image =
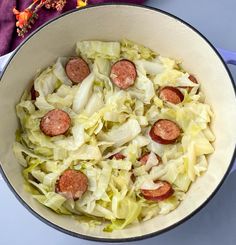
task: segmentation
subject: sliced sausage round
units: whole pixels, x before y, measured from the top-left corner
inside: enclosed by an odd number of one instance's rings
[[[164,101],[166,101],[174,104],[178,104],[182,102],[184,98],[184,96],[179,89],[175,88],[176,87],[167,86],[163,88],[162,88],[159,93],[159,97]]]
[[[198,82],[196,78],[192,75],[188,75],[190,76],[188,78],[194,83],[198,84]]]
[[[68,130],[70,126],[71,122],[70,116],[64,111],[59,109],[54,109],[50,111],[41,119],[40,124],[40,128],[43,133],[48,136],[56,136],[65,134]]]
[[[73,169],[69,169],[65,171],[64,171],[60,177],[56,184],[56,188],[55,189],[57,193],[60,193],[69,199],[74,199],[74,200],[78,199],[87,191],[88,185],[88,179],[86,175],[80,171],[72,170]]]
[[[112,65],[111,71],[110,73],[110,77],[113,83],[118,87],[122,89],[126,89],[134,84],[135,81],[137,76],[136,68],[133,62],[132,62],[128,60],[124,59],[119,61],[118,61]]]
[[[73,57],[75,58],[71,58],[66,65],[65,69],[66,71],[66,73],[70,80],[75,84],[77,84],[81,82],[90,74],[90,70],[88,64],[82,58],[78,57]]]
[[[31,100],[36,100],[37,97],[39,97],[39,92],[35,90],[34,85],[31,87],[30,94],[31,92]]]
[[[170,197],[174,192],[174,190],[172,188],[171,184],[166,181],[157,181],[154,183],[159,184],[160,184],[160,187],[156,189],[152,190],[146,190],[142,189],[141,192],[141,193],[145,199],[150,200],[157,201],[161,201],[166,199]]]
[[[125,156],[124,155],[120,153],[117,153],[113,155],[108,158],[111,159],[115,158],[117,160],[121,160],[125,159]]]
[[[139,160],[143,166],[144,165],[147,163],[150,153],[149,151],[148,153],[146,153],[139,158]],[[159,155],[155,154],[157,161],[157,166],[161,161],[161,157]]]
[[[136,176],[132,173],[130,177],[133,183],[136,181]]]
[[[166,119],[160,119],[153,125],[149,133],[149,134],[153,141],[154,141],[161,144],[170,144],[174,143],[181,133],[181,130],[179,126],[174,122],[170,120]]]

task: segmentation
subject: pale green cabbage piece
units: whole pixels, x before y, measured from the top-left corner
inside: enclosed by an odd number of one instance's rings
[[[134,60],[143,59],[147,60],[151,60],[155,58],[156,57],[156,53],[150,49],[140,44],[138,44],[130,40],[124,39],[121,42],[121,56],[127,59]]]
[[[214,149],[211,142],[215,141],[215,136],[209,125],[213,116],[210,106],[204,103],[204,97],[200,90],[198,94],[199,84],[193,84],[189,78],[189,74],[179,67],[176,61],[162,56],[158,56],[150,49],[128,40],[117,42],[85,41],[77,42],[77,54],[83,57],[89,65],[91,73],[82,83],[73,86],[66,74],[65,66],[70,57],[59,57],[54,64],[37,75],[33,85],[40,95],[35,102],[31,100],[29,91],[25,91],[20,101],[16,106],[16,111],[21,127],[16,133],[16,141],[13,146],[14,153],[18,161],[24,168],[23,173],[26,189],[33,194],[34,198],[47,207],[60,214],[80,215],[78,219],[85,217],[94,223],[99,223],[98,218],[105,219],[110,222],[103,231],[111,231],[124,228],[130,224],[149,219],[160,214],[166,214],[174,210],[185,197],[184,193],[188,191],[192,183],[208,169],[207,155],[213,153]],[[88,191],[78,200],[68,200],[63,196],[55,192],[55,186],[60,176],[68,167],[83,172],[88,178]],[[71,127],[65,135],[49,137],[42,133],[39,126],[41,118],[50,110],[55,108],[62,109],[71,116]],[[126,90],[121,90],[113,85],[109,77],[111,67],[113,63],[124,58],[130,59],[135,63],[138,75],[134,85]],[[157,120],[164,118],[169,119],[176,122],[182,129],[181,138],[176,144],[164,145],[154,142],[149,135],[150,128]],[[140,193],[140,189],[155,189],[161,186],[155,180],[166,180],[172,185],[175,192],[171,197],[163,201],[155,202],[145,200]],[[158,96],[158,90],[160,86],[187,86],[192,87],[191,93],[181,88],[184,97],[183,102],[177,105],[162,101]],[[146,164],[142,165],[138,158],[147,152],[151,152]],[[118,160],[111,156],[117,153],[123,154],[125,158]],[[155,153],[161,157],[161,162],[157,161]]]
[[[76,93],[74,97],[72,109],[77,113],[79,113],[83,110],[87,103],[92,93],[92,91],[94,80],[94,73],[92,72],[87,76],[81,84],[81,85]]]
[[[130,119],[122,125],[118,127],[113,127],[109,132],[105,133],[100,133],[98,136],[99,139],[104,141],[113,142],[114,144],[114,146],[118,146],[118,147],[130,141],[136,137],[141,131],[140,125],[139,124],[137,120],[133,119]]]
[[[140,60],[134,61],[135,64],[137,69],[143,74],[145,75],[149,74],[150,75],[156,75],[162,72],[164,69],[163,65],[159,62],[154,60],[155,61]]]
[[[150,104],[152,98],[154,97],[155,93],[153,82],[145,75],[144,75],[138,71],[138,77],[135,84],[132,88],[129,89],[129,93],[130,93],[132,97],[136,98],[146,104]]]
[[[123,210],[125,213],[125,215],[122,215],[126,218],[124,219],[116,219],[111,221],[112,223],[112,224],[105,227],[104,231],[106,231],[110,232],[114,230],[120,230],[124,228],[131,223],[137,220],[138,217],[141,211],[141,205],[134,200],[133,200],[129,198],[124,198],[120,204],[120,209],[124,209]]]
[[[94,59],[98,57],[110,59],[118,59],[120,56],[120,43],[118,42],[110,42],[92,41],[81,41],[76,43],[76,50],[77,54],[85,57],[90,59]]]
[[[66,57],[59,57],[56,62],[53,68],[53,72],[58,79],[64,84],[70,86],[72,85],[72,81],[70,80],[66,74],[65,67],[67,63],[70,60]]]
[[[47,207],[51,208],[53,210],[58,213],[65,214],[69,214],[71,213],[62,207],[63,203],[67,200],[63,196],[58,194],[54,192],[49,192],[44,195],[33,195],[34,198],[41,203]]]
[[[94,115],[93,114],[101,109],[104,105],[103,95],[102,92],[98,91],[94,91],[92,95],[88,101],[87,105],[85,107],[85,111],[88,116]]]

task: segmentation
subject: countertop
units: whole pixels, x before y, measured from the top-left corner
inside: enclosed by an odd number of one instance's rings
[[[226,178],[226,180],[221,188],[212,200],[203,209],[190,219],[183,224],[170,231],[158,236],[144,241],[133,242],[129,244],[143,244],[147,243],[150,245],[162,244],[169,245],[173,244],[190,245],[199,245],[220,244],[231,245],[236,244],[236,171]],[[236,24],[235,20],[236,0],[148,0],[145,5],[156,7],[171,13],[183,19],[191,24],[206,36],[215,46],[236,51]],[[82,245],[95,244],[95,242],[85,241],[62,233],[48,226],[40,221],[25,209],[16,199],[2,179],[0,179],[0,238],[1,244],[7,245],[14,244],[32,244],[36,245],[51,244],[71,244]],[[236,81],[236,67],[231,66],[230,69]],[[96,243],[99,245],[103,243]]]

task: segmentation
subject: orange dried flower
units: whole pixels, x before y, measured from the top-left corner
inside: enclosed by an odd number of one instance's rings
[[[13,12],[16,16],[16,18],[18,21],[16,22],[16,26],[20,28],[22,28],[27,24],[28,24],[29,21],[33,14],[33,12],[29,9],[25,9],[24,11],[20,12],[14,8],[13,11]]]
[[[38,18],[38,14],[37,13],[40,8],[44,6],[49,8],[53,8],[57,10],[58,11],[62,10],[62,9],[66,3],[66,0],[32,0],[32,4],[22,11],[17,10],[14,6],[13,10],[13,14],[15,15],[17,21],[16,23],[17,31],[18,35],[23,37],[26,32],[30,29],[32,24],[34,24],[36,18],[37,19]]]

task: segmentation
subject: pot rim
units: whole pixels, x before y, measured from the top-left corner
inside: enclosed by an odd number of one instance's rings
[[[84,235],[65,229],[41,216],[41,215],[32,209],[21,197],[16,191],[13,186],[8,179],[2,167],[0,161],[0,173],[2,174],[3,178],[12,192],[24,207],[40,220],[46,224],[68,235],[86,240],[100,242],[119,243],[136,241],[151,238],[155,236],[159,235],[172,229],[183,223],[192,217],[202,209],[215,195],[222,185],[233,166],[234,161],[236,158],[236,145],[229,166],[225,174],[219,184],[215,188],[215,189],[204,203],[203,203],[196,209],[186,217],[171,225],[161,230],[143,235],[127,238],[103,238],[95,237]],[[78,11],[82,11],[86,9],[93,8],[97,8],[103,6],[124,6],[137,7],[158,12],[167,16],[171,17],[176,20],[188,27],[200,36],[204,40],[208,43],[209,47],[212,48],[215,53],[221,61],[227,72],[232,84],[234,91],[236,96],[236,86],[234,83],[232,75],[230,72],[228,67],[223,59],[217,50],[213,45],[203,34],[190,24],[178,17],[172,14],[160,9],[148,6],[128,3],[99,3],[101,4],[91,5],[78,9],[74,9],[66,12],[48,21],[34,31],[17,47],[12,55],[6,64],[0,76],[0,83],[4,74],[8,67],[10,62],[21,48],[26,44],[28,40],[34,36],[35,34],[46,26],[60,18]]]

